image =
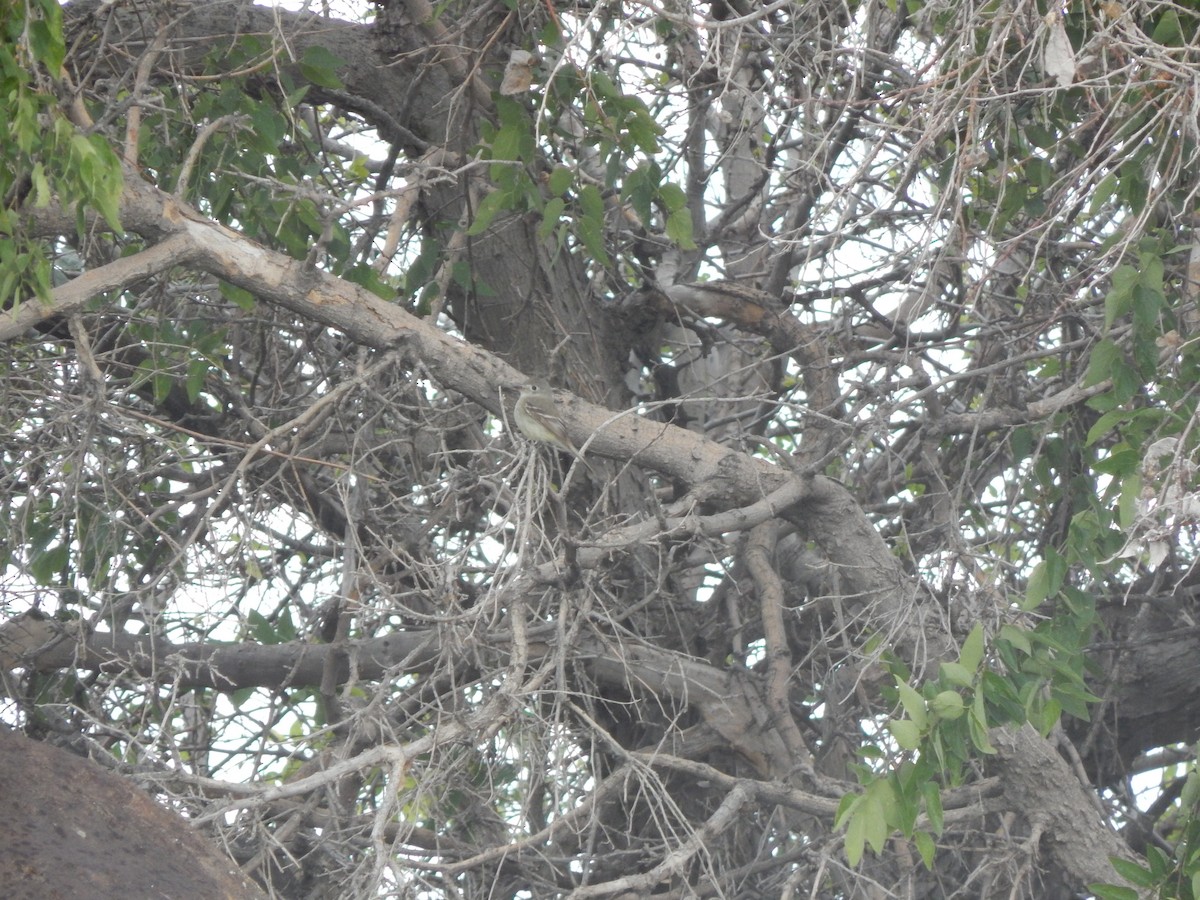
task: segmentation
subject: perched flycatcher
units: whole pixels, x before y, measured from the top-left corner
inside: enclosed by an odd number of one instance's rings
[[[520,396],[514,407],[514,419],[518,428],[527,439],[548,444],[572,455],[590,469],[590,465],[570,439],[564,422],[557,410],[549,384],[543,379],[522,386]]]

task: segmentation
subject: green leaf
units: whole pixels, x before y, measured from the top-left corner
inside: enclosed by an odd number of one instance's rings
[[[1166,877],[1173,867],[1171,859],[1160,848],[1151,844],[1146,847],[1145,854],[1150,871],[1156,882]]]
[[[76,134],[71,137],[71,156],[77,165],[75,176],[78,186],[78,193],[101,213],[111,228],[118,232],[122,231],[119,219],[119,204],[123,188],[123,179],[120,161],[100,134],[86,136]]]
[[[493,139],[491,147],[492,158],[496,160],[511,161],[516,161],[523,158],[522,151],[528,131],[524,128],[514,124],[510,124],[502,127]]]
[[[1031,693],[1030,700],[1033,705],[1027,715],[1030,724],[1034,726],[1043,737],[1048,736],[1056,724],[1060,721],[1063,710],[1061,703],[1052,698],[1041,701],[1039,692]]]
[[[171,374],[159,370],[155,370],[152,375],[151,380],[152,389],[155,402],[159,404],[163,403],[169,396],[175,382],[175,380]]]
[[[922,796],[924,800],[926,814],[935,835],[941,835],[944,827],[944,814],[938,785],[932,781],[926,781],[922,786]]]
[[[251,113],[250,117],[253,134],[264,144],[263,149],[267,151],[278,147],[287,133],[287,125],[286,121],[273,106],[266,104],[258,104]]]
[[[984,633],[982,623],[976,623],[966,639],[960,652],[959,661],[968,671],[977,672],[982,662],[984,654]]]
[[[251,581],[260,581],[266,576],[256,557],[251,556],[244,559],[243,564],[245,572],[248,577]]]
[[[539,34],[538,44],[548,47],[556,47],[560,46],[562,38],[561,30],[558,23],[553,20],[548,20]]]
[[[1164,46],[1180,47],[1184,44],[1184,31],[1176,11],[1167,9],[1161,16],[1152,34],[1152,40]]]
[[[898,720],[892,719],[887,722],[887,729],[892,734],[900,748],[909,752],[914,751],[920,746],[921,730],[913,721],[906,719]]]
[[[653,154],[658,153],[660,149],[657,139],[663,130],[647,113],[644,107],[631,115],[626,121],[626,130],[634,145],[646,154]]]
[[[922,831],[915,833],[913,839],[923,863],[928,871],[932,871],[936,853],[936,845],[932,837],[927,832]]]
[[[583,186],[579,193],[579,203],[584,217],[602,219],[604,212],[604,203],[600,190],[594,185],[588,184]]]
[[[690,211],[686,209],[681,209],[668,215],[666,223],[666,235],[683,250],[693,250],[697,249],[693,236],[693,225]]]
[[[1138,507],[1143,487],[1143,482],[1140,474],[1135,473],[1126,477],[1122,482],[1121,494],[1118,503],[1118,523],[1122,529],[1128,529],[1132,527],[1138,516]]]
[[[604,242],[603,230],[593,219],[584,219],[579,224],[579,236],[585,247],[596,261],[607,264],[609,259]]]
[[[1110,448],[1109,456],[1096,459],[1094,466],[1096,471],[1122,479],[1141,468],[1142,458],[1140,452],[1124,442]],[[1140,420],[1144,418],[1141,411],[1134,410],[1122,430],[1131,433],[1139,430]]]
[[[988,726],[984,702],[983,691],[977,692],[968,717],[968,729],[974,746],[981,752],[988,755],[996,754],[996,750],[990,743],[987,734]]]
[[[1008,642],[1015,648],[1021,651],[1027,655],[1033,651],[1027,633],[1024,629],[1009,624],[1001,625],[999,635],[1000,639]]]
[[[311,85],[305,84],[288,93],[285,98],[285,106],[289,108],[295,108],[303,101],[311,89]]]
[[[631,204],[635,213],[643,223],[649,222],[653,214],[653,205],[657,195],[657,173],[651,171],[650,167],[640,166],[626,175],[622,190],[622,198]]]
[[[590,74],[589,84],[599,98],[609,100],[618,99],[622,96],[620,92],[607,74],[600,70],[592,70]]]
[[[1148,250],[1139,254],[1139,284],[1154,292],[1161,294],[1164,286],[1165,267],[1160,253],[1156,250]]]
[[[1120,857],[1110,856],[1110,861],[1118,873],[1130,883],[1142,887],[1152,887],[1157,880],[1149,868],[1144,867],[1132,861]]]
[[[1200,774],[1194,768],[1188,774],[1180,795],[1180,810],[1188,815],[1195,815],[1200,809]]]
[[[925,700],[921,694],[901,679],[897,678],[897,687],[900,700],[905,712],[919,730],[923,730],[928,726]]]
[[[551,173],[548,180],[548,189],[550,194],[555,195],[560,195],[565,193],[570,187],[574,181],[574,174],[573,170],[562,166],[558,166]]]
[[[1150,185],[1141,159],[1134,157],[1125,161],[1119,168],[1120,177],[1118,195],[1135,213],[1139,213],[1144,209],[1148,199]]]
[[[1105,298],[1105,329],[1109,329],[1115,320],[1128,312],[1132,306],[1134,289],[1141,279],[1138,270],[1128,265],[1122,265],[1115,270],[1112,277],[1112,286]]]
[[[1116,173],[1109,173],[1096,185],[1089,202],[1088,216],[1093,217],[1099,213],[1115,192],[1118,186],[1118,181]]]
[[[263,644],[277,644],[296,639],[297,633],[295,626],[288,611],[285,609],[274,624],[255,609],[247,613],[248,634],[250,638]]]
[[[1045,600],[1059,591],[1065,577],[1067,567],[1065,559],[1051,548],[1047,548],[1046,558],[1036,565],[1030,577],[1025,597],[1020,607],[1027,612],[1034,609]]]
[[[543,211],[542,220],[539,229],[539,238],[548,239],[555,231],[565,210],[566,203],[561,197],[555,196],[548,201]]]
[[[1087,889],[1094,894],[1097,900],[1139,900],[1139,894],[1134,889],[1121,886],[1102,884],[1088,884]]]
[[[277,623],[277,632],[282,641],[294,641],[300,636],[294,622],[290,609],[285,608],[282,613],[278,616]]]
[[[30,564],[30,573],[39,585],[48,585],[57,583],[69,560],[69,548],[64,544],[57,544],[49,549],[33,554]]]
[[[876,854],[882,853],[885,848],[887,838],[891,830],[887,813],[889,808],[895,806],[896,800],[893,788],[889,781],[881,779],[868,786],[866,801],[863,808],[866,819],[866,841]]]
[[[224,281],[219,281],[219,288],[221,295],[242,310],[246,312],[252,311],[255,306],[255,297],[250,292],[228,282]]]
[[[861,803],[864,795],[847,793],[840,799],[834,819],[834,827],[840,829],[846,826],[848,818]]]
[[[60,28],[56,31],[49,22],[42,20],[30,20],[28,24],[28,33],[30,40],[30,47],[35,57],[40,60],[56,81],[62,76],[62,65],[65,58],[65,46]]]
[[[366,182],[370,177],[370,172],[368,168],[368,158],[360,155],[353,158],[346,166],[345,171],[348,176],[359,182]]]
[[[859,809],[849,816],[844,844],[847,860],[850,867],[857,867],[861,860],[865,850],[867,830],[866,816]]]
[[[1085,721],[1090,720],[1089,705],[1100,701],[1101,699],[1074,682],[1065,680],[1061,682],[1057,681],[1052,685],[1052,697],[1061,704],[1062,710],[1079,719]]]
[[[581,191],[579,197],[582,214],[578,222],[578,234],[585,247],[597,261],[607,264],[609,260],[604,240],[604,230],[603,225],[604,211],[603,200],[597,187],[593,185],[585,185]]]
[[[939,693],[930,701],[930,710],[940,719],[952,721],[961,717],[964,712],[964,703],[961,695],[955,691],[946,690]]]
[[[939,670],[941,679],[950,684],[965,688],[970,688],[974,685],[975,672],[964,667],[961,663],[951,661],[941,662]]]
[[[189,401],[194,403],[203,389],[210,367],[209,361],[202,359],[191,359],[188,364],[185,382],[185,388]]]
[[[337,90],[344,88],[344,82],[337,76],[337,70],[346,65],[345,61],[331,52],[323,46],[314,44],[306,48],[300,61],[300,70],[305,79],[321,87]]]
[[[484,197],[475,212],[475,216],[466,233],[473,236],[483,233],[501,211],[511,207],[511,196],[505,191],[495,190]]]
[[[947,771],[948,762],[945,744],[943,738],[941,729],[935,729],[930,736],[930,746],[933,756],[936,760],[938,769],[943,772]]]
[[[678,185],[669,182],[661,185],[659,189],[659,195],[664,205],[669,213],[674,213],[687,208],[687,198],[685,193]]]
[[[1090,428],[1085,439],[1085,446],[1091,446],[1111,432],[1115,431],[1118,427],[1128,422],[1133,412],[1123,408],[1119,408],[1103,413]]]
[[[39,162],[34,165],[31,174],[31,178],[33,189],[33,205],[37,208],[46,208],[52,199],[52,193],[45,172],[43,164]]]
[[[1107,338],[1102,340],[1093,347],[1089,358],[1088,369],[1085,381],[1086,386],[1094,385],[1113,377],[1113,372],[1117,364],[1124,360],[1124,353],[1113,340]]]

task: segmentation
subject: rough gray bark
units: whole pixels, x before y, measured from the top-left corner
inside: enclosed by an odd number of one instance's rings
[[[136,897],[187,897],[199,900],[256,900],[265,896],[224,853],[195,831],[186,821],[122,778],[79,756],[0,728],[0,819],[5,837],[0,843],[0,878],[6,897],[16,900],[80,897],[108,900]]]

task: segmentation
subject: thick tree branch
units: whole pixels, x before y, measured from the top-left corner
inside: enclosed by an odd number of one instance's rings
[[[998,752],[996,758],[1006,799],[1010,808],[1020,813],[1031,827],[1040,825],[1044,831],[1043,848],[1052,855],[1058,867],[1065,872],[1081,887],[1092,883],[1125,884],[1109,860],[1114,857],[1136,862],[1136,857],[1103,822],[1094,796],[1090,796],[1048,740],[1044,739],[1029,724],[1018,728],[1007,727],[994,730],[991,739]]]

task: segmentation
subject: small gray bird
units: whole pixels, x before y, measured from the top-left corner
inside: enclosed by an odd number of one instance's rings
[[[572,455],[591,470],[591,466],[571,440],[567,432],[566,426],[557,409],[549,384],[543,378],[521,386],[521,392],[514,408],[514,419],[518,428],[525,437],[536,442],[548,444]]]

